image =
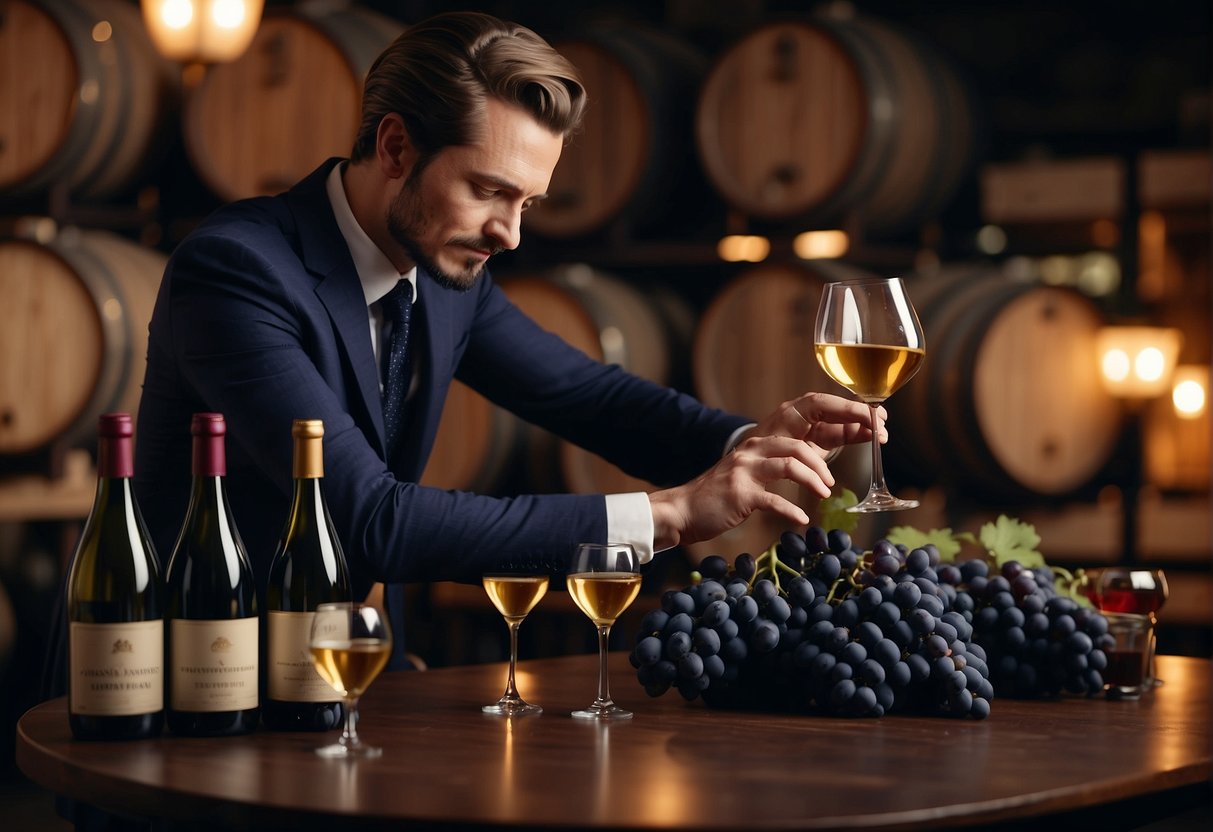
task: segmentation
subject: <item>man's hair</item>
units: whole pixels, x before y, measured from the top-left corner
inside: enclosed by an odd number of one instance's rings
[[[354,162],[374,156],[378,125],[388,113],[401,115],[412,141],[426,161],[444,147],[474,143],[483,125],[486,99],[493,98],[524,109],[554,133],[568,135],[579,126],[587,97],[573,65],[530,29],[482,13],[456,12],[437,15],[407,28],[374,62],[365,81],[361,125],[351,154]]]

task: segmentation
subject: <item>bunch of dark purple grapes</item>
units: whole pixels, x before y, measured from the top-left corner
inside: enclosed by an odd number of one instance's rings
[[[717,555],[700,562],[701,582],[664,595],[661,608],[645,616],[630,658],[647,693],[658,697],[674,686],[688,701],[699,696],[714,706],[811,710],[842,716],[877,716],[897,711],[983,718],[989,714],[993,692],[984,650],[972,642],[973,628],[963,615],[948,609],[957,592],[937,578],[938,553],[925,548],[907,551],[881,539],[871,552],[861,554],[845,531],[810,527],[804,536],[786,531],[777,544],[756,558],[742,553],[731,566]]]
[[[1104,690],[1102,672],[1107,666],[1107,651],[1114,643],[1105,618],[1098,612],[1055,590],[1054,574],[1047,566],[1027,570],[1017,561],[1007,561],[993,575],[986,560],[976,559],[941,568],[940,577],[946,587],[954,588],[953,609],[958,610],[972,624],[974,641],[985,649],[989,657],[994,686],[1000,695],[1012,698],[1037,698],[1066,693],[1094,695]]]

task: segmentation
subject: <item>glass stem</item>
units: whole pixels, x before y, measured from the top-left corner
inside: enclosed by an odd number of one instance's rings
[[[604,624],[598,626],[599,636],[599,676],[598,695],[596,705],[611,705],[609,690],[608,659],[608,648],[610,625]]]
[[[520,621],[507,620],[510,637],[510,653],[507,686],[504,698],[511,701],[520,699],[516,686],[515,676],[518,648],[517,635]]]
[[[360,743],[357,733],[357,723],[358,717],[357,712],[358,698],[354,697],[347,700],[344,726],[340,744],[349,748],[356,748]]]
[[[881,450],[878,436],[876,431],[877,417],[877,405],[869,404],[871,415],[872,433],[872,469],[870,491],[874,493],[883,493],[887,491],[883,471]]]

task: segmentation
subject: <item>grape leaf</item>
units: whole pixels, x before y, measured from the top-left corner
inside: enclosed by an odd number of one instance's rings
[[[1046,565],[1043,555],[1036,548],[1040,542],[1040,538],[1032,525],[1001,514],[994,523],[985,523],[979,533],[979,541],[989,551],[998,567],[1013,560],[1028,568],[1038,567]]]
[[[935,545],[940,554],[942,562],[954,562],[961,549],[961,542],[962,536],[954,534],[951,528],[935,529],[925,532],[910,526],[898,526],[890,529],[884,537],[893,544],[903,543],[910,550],[931,543]]]
[[[826,530],[837,529],[851,533],[857,528],[859,520],[859,514],[846,511],[846,507],[858,504],[858,498],[855,493],[844,487],[840,493],[831,495],[831,497],[821,500],[818,507],[819,515],[818,524]]]

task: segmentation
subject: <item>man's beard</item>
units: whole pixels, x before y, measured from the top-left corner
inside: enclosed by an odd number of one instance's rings
[[[471,291],[483,270],[486,262],[469,256],[464,273],[453,274],[439,268],[432,258],[425,253],[418,242],[418,231],[424,227],[427,210],[415,185],[414,177],[410,176],[389,208],[387,222],[389,232],[395,241],[405,248],[415,263],[427,272],[443,287],[461,292]],[[488,251],[492,255],[502,252],[502,247],[493,240],[482,238],[454,238],[448,243]]]

